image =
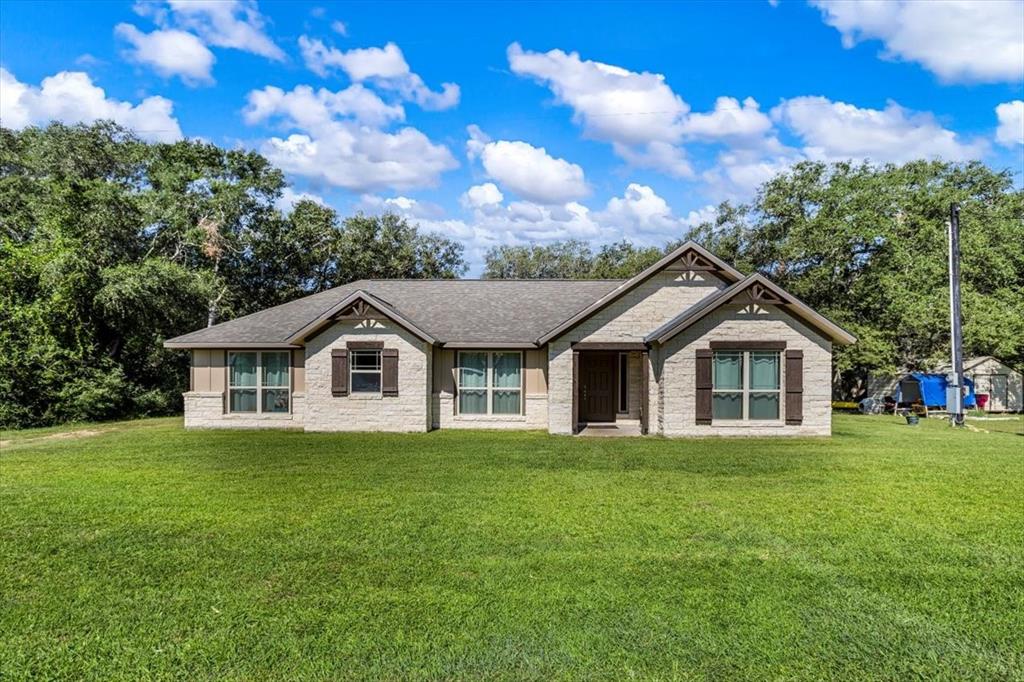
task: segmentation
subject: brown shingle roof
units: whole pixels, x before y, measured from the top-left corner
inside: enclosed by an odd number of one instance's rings
[[[533,343],[542,335],[621,284],[623,280],[360,280],[171,339],[167,342],[167,346],[183,348],[213,345],[286,344],[288,338],[353,293],[362,290],[378,298],[442,343],[477,343],[514,344]]]

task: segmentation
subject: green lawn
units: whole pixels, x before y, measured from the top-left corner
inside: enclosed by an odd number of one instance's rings
[[[836,415],[833,439],[755,440],[578,439],[540,434],[438,432],[421,435],[338,435],[291,432],[186,432],[172,419],[5,434],[0,464],[0,678],[184,679],[353,678],[704,679],[828,678],[1023,679],[1024,673],[1024,443],[1020,421],[989,432],[956,431],[933,419],[911,428],[894,418]]]

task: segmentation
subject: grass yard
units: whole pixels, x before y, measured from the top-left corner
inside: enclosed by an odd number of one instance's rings
[[[836,415],[833,439],[751,440],[576,439],[542,434],[436,432],[422,435],[338,435],[289,432],[186,432],[172,419],[5,434],[0,459],[0,679],[223,679],[314,678],[717,679],[820,678],[1024,679],[1024,425],[1018,420],[986,432],[955,431],[932,419],[913,429],[895,418]]]

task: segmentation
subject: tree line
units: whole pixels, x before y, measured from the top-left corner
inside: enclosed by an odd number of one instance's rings
[[[845,396],[857,397],[868,373],[934,368],[948,361],[950,339],[946,226],[952,201],[961,205],[962,295],[965,355],[994,355],[1019,368],[1024,366],[1024,192],[1016,188],[1011,171],[995,171],[978,162],[959,164],[937,161],[917,161],[901,165],[802,162],[766,183],[748,205],[720,204],[715,220],[702,223],[663,248],[637,247],[624,241],[593,252],[585,242],[571,241],[545,245],[497,247],[487,254],[485,277],[619,278],[634,275],[689,238],[746,272],[761,272],[857,336],[858,344],[834,350],[835,380]]]
[[[115,123],[0,130],[0,426],[14,427],[176,413],[187,378],[188,354],[161,348],[166,338],[362,278],[456,278],[467,271],[461,243],[424,232],[397,215],[339,217],[335,211],[308,199],[283,212],[278,204],[287,185],[282,173],[256,152],[224,149],[205,142],[147,143]],[[1013,186],[1013,175],[980,165],[920,161],[899,166],[803,163],[767,182],[748,205],[721,204],[714,221],[701,224],[662,248],[637,246],[625,241],[593,249],[582,241],[498,247],[486,254],[485,278],[625,278],[638,273],[687,238],[695,240],[745,272],[761,271],[859,337],[858,344],[835,351],[836,373],[852,388],[867,372],[930,367],[948,355],[945,222],[950,202],[961,203],[965,353],[995,355],[1019,367],[1024,363],[1024,194]]]
[[[342,221],[333,209],[302,200],[287,214],[276,206],[286,186],[282,173],[256,152],[223,149],[201,141],[148,144],[117,124],[105,122],[88,126],[55,124],[18,131],[0,129],[0,426],[19,427],[179,412],[187,376],[188,354],[161,348],[166,338],[362,278],[456,278],[466,271],[462,245],[436,235],[425,234],[396,215],[348,217]]]

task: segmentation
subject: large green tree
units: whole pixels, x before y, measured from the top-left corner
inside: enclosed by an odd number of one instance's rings
[[[801,163],[765,184],[748,207],[723,206],[716,221],[699,226],[689,236],[746,271],[759,270],[860,337],[858,344],[835,351],[836,369],[851,387],[868,372],[935,367],[949,358],[949,326],[947,219],[953,201],[961,205],[962,289],[965,355],[996,355],[1019,367],[1024,363],[1024,194],[1014,187],[1010,172],[997,172],[980,163],[918,162],[899,165]]]
[[[438,236],[423,234],[397,216],[356,216],[342,222],[333,210],[305,200],[285,216],[275,205],[286,185],[283,175],[258,154],[194,141],[150,145],[110,122],[86,126],[53,125],[16,131],[0,128],[0,349],[0,425],[18,426],[174,412],[178,408],[188,360],[184,353],[162,349],[162,339],[362,277],[456,277],[465,271],[461,246]]]
[[[578,239],[546,244],[503,246],[491,248],[485,256],[485,266],[484,277],[491,279],[618,279],[631,277],[655,262],[664,255],[665,249],[654,247],[638,247],[625,240],[604,246],[595,254],[587,243]],[[675,246],[671,244],[665,248],[671,249]]]

